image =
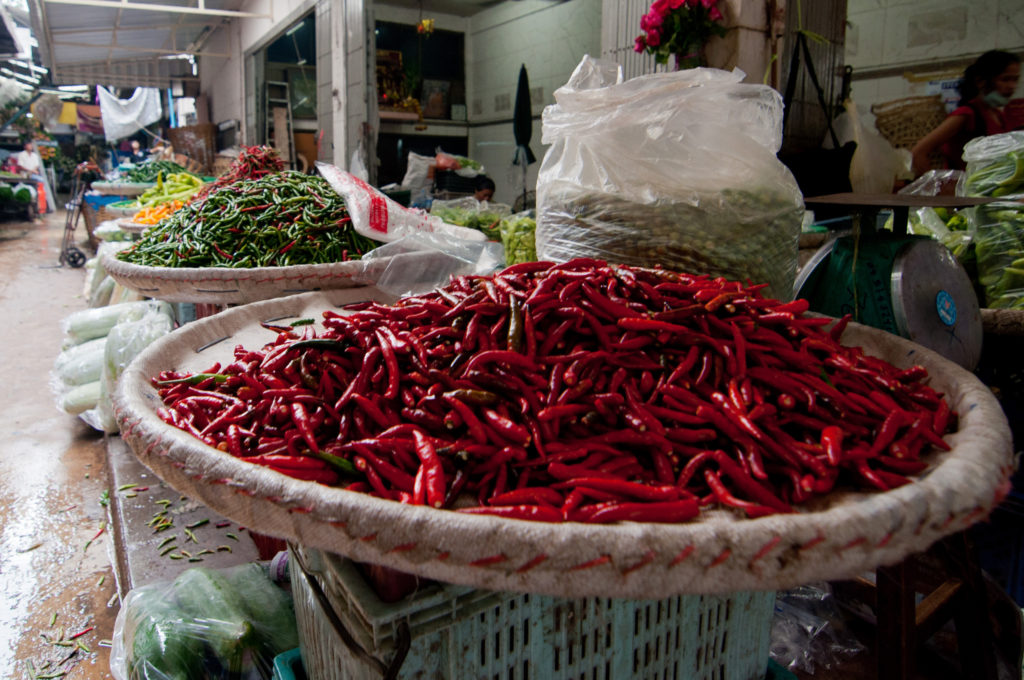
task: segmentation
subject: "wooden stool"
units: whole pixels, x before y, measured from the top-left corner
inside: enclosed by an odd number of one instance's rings
[[[876,569],[876,584],[861,578],[834,584],[838,596],[844,592],[871,606],[876,616],[876,648],[879,680],[910,680],[915,677],[915,658],[919,647],[951,619],[955,626],[962,676],[970,680],[995,680],[997,676],[995,655],[982,574],[966,535],[962,532],[942,540],[925,553],[913,556],[896,565]],[[918,593],[925,597],[916,603]]]

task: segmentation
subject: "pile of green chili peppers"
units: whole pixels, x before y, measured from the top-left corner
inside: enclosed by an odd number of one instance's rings
[[[244,268],[316,264],[355,260],[380,244],[357,233],[352,226],[345,202],[323,178],[294,171],[284,171],[253,180],[245,180],[223,187],[201,199],[185,206],[145,232],[139,240],[116,257],[123,261],[144,266],[167,267],[221,267]]]

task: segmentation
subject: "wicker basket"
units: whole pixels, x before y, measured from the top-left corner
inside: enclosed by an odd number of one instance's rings
[[[875,125],[880,134],[895,147],[909,149],[944,120],[947,114],[940,95],[914,96],[872,105],[871,111],[875,116]],[[931,156],[932,168],[943,168],[944,164],[941,154],[936,153]]]

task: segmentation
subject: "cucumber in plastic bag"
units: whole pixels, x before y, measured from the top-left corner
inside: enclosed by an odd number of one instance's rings
[[[226,670],[232,672],[241,671],[247,650],[255,643],[253,626],[249,619],[242,601],[225,577],[215,570],[199,567],[183,571],[174,582],[173,593],[182,611],[191,617],[196,624],[205,627],[203,636],[213,655]]]
[[[203,642],[177,607],[167,597],[162,587],[143,587],[132,591],[122,605],[124,620],[124,645],[128,680],[189,680],[200,676],[203,656]]]
[[[269,577],[264,567],[256,563],[250,563],[225,571],[225,576],[232,587],[240,597],[248,615],[256,630],[262,650],[274,656],[299,646],[299,640],[292,598],[290,594],[274,583]]]

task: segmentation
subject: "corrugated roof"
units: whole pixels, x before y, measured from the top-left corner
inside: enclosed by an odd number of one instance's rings
[[[50,69],[53,84],[100,84],[123,87],[140,86],[169,87],[174,80],[196,80],[191,61],[181,55],[227,56],[205,45],[205,39],[219,24],[232,18],[258,16],[239,9],[243,0],[163,0],[159,2],[142,2],[130,0],[29,0],[33,32],[38,42],[43,65]]]

